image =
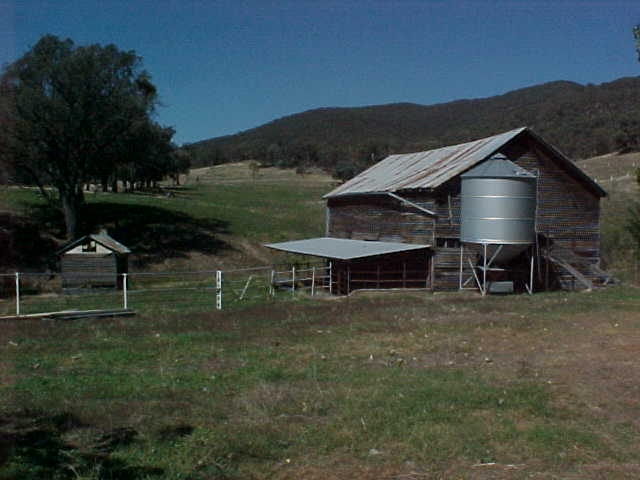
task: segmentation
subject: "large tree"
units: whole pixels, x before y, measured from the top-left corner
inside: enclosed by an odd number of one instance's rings
[[[140,141],[139,131],[159,127],[151,120],[157,100],[156,90],[146,71],[142,70],[141,59],[132,51],[122,51],[113,45],[75,46],[71,39],[62,40],[52,35],[45,35],[21,58],[4,69],[0,85],[4,115],[7,119],[7,150],[15,169],[29,176],[47,199],[58,204],[63,211],[68,237],[75,237],[77,233],[78,215],[83,203],[83,183],[96,179],[104,185],[122,159],[130,160],[130,152],[141,148],[134,143]],[[58,196],[52,194],[47,185],[54,186]],[[166,136],[161,141],[170,143]]]

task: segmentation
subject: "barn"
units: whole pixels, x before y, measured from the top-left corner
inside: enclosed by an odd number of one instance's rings
[[[103,229],[100,233],[87,235],[77,239],[66,245],[57,252],[60,258],[60,264],[63,284],[63,288],[106,287],[113,287],[122,288],[122,278],[120,274],[128,272],[128,256],[131,252],[128,248],[109,236]]]
[[[524,127],[470,142],[421,152],[389,156],[327,194],[325,237],[266,245],[273,249],[325,258],[331,262],[333,292],[345,293],[366,288],[425,288],[433,290],[475,289],[482,293],[560,289],[588,289],[608,283],[609,277],[600,267],[600,201],[607,193],[571,160],[529,128]]]

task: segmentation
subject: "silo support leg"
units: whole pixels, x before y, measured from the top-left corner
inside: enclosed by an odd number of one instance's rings
[[[529,285],[525,284],[527,291],[531,296],[533,292],[534,267],[534,262],[535,258],[533,252],[532,253],[530,260]]]
[[[484,249],[483,256],[483,276],[482,295],[485,296],[486,294],[486,283],[487,263],[487,244],[483,244]]]
[[[482,294],[483,295],[484,295],[483,286],[481,283],[479,278],[476,272],[476,268],[473,264],[470,259],[467,259],[472,271],[473,277],[475,279],[479,289]]]
[[[487,268],[490,267],[495,259],[501,251],[503,247],[503,245],[499,245],[495,252],[492,256],[491,258],[486,265]],[[486,256],[486,244],[485,246],[485,258]]]

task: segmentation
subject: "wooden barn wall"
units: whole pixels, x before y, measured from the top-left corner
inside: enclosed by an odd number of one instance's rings
[[[339,199],[329,199],[328,203],[329,215],[328,233],[330,237],[364,240],[399,242],[421,244],[432,244],[434,236],[434,221],[432,217],[410,206],[402,206],[399,201],[388,197],[370,196],[368,197],[355,197]],[[412,196],[411,200],[428,209],[433,209],[433,200],[423,196]]]
[[[91,285],[116,285],[117,263],[115,254],[64,254],[61,259],[61,268],[64,286],[67,287]]]
[[[554,255],[566,261],[592,281],[598,281],[599,277],[595,267],[599,267],[600,253],[600,208],[599,197],[588,189],[582,182],[571,175],[557,163],[552,160],[550,155],[533,142],[523,145],[514,145],[503,152],[517,164],[522,167],[538,174],[536,226],[538,234],[542,236],[541,247],[546,250],[548,242],[549,251]],[[560,280],[564,287],[571,287],[568,277]],[[558,269],[555,274],[562,276],[567,274]]]

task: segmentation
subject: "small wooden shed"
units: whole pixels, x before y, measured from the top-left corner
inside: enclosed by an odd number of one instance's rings
[[[60,257],[60,264],[63,284],[63,288],[77,288],[112,287],[122,288],[122,278],[120,274],[128,272],[128,256],[131,251],[125,246],[108,235],[103,229],[99,234],[87,235],[71,242],[57,252]]]

